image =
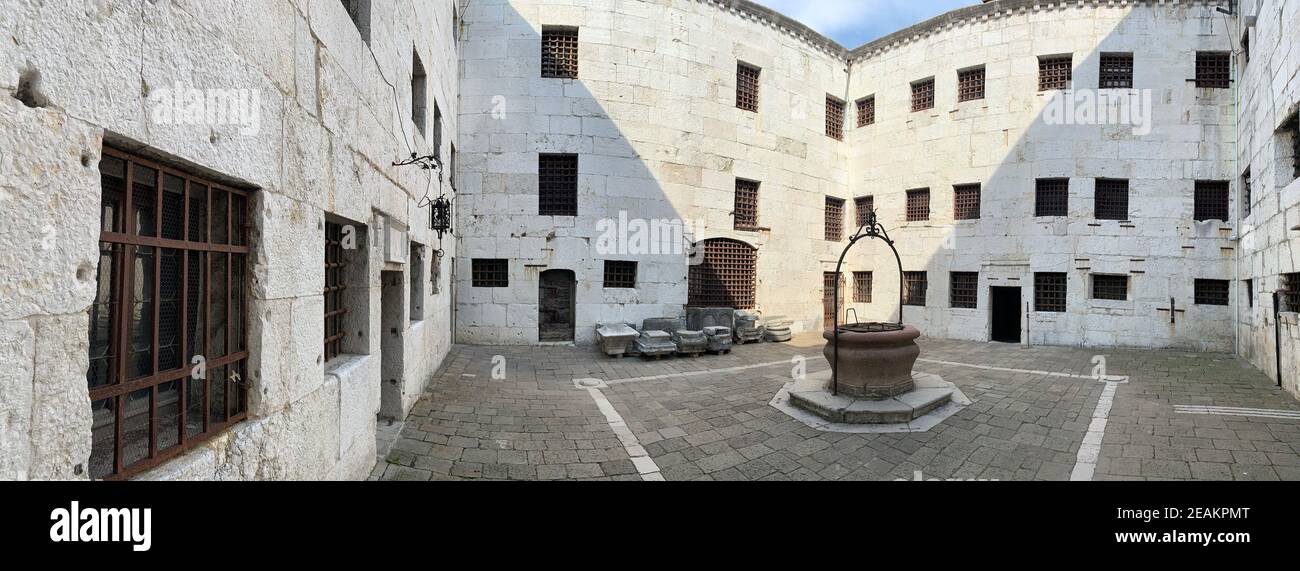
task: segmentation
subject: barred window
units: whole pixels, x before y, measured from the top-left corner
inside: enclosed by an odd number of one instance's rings
[[[843,236],[844,212],[845,200],[832,197],[825,197],[825,240],[830,241],[837,242],[842,240]]]
[[[1283,303],[1289,312],[1300,312],[1300,273],[1289,273],[1282,276],[1283,291],[1282,296]]]
[[[1196,52],[1195,85],[1199,88],[1229,88],[1231,84],[1231,52]]]
[[[932,109],[935,103],[935,87],[934,78],[928,78],[911,84],[911,111],[915,112]]]
[[[826,135],[837,140],[843,140],[843,135],[845,108],[845,102],[827,94],[826,101],[825,125],[826,131]]]
[[[863,196],[854,198],[856,218],[855,216],[856,227],[860,228],[867,224],[869,215],[874,208],[874,196]]]
[[[604,278],[603,287],[608,288],[636,288],[637,261],[607,261],[604,262]]]
[[[1092,295],[1093,299],[1123,301],[1127,300],[1128,276],[1122,275],[1094,274],[1093,279]]]
[[[539,187],[539,215],[564,216],[577,216],[578,158],[576,154],[540,154],[538,159]]]
[[[857,113],[857,127],[863,127],[869,125],[874,124],[875,120],[875,96],[868,96],[856,101]]]
[[[1128,220],[1129,192],[1129,181],[1118,179],[1096,179],[1094,200],[1095,218],[1099,220]]]
[[[981,215],[980,207],[981,197],[981,188],[979,184],[954,185],[954,218],[957,220],[964,220],[979,219]]]
[[[978,307],[978,272],[951,272],[950,302],[952,308],[964,308],[973,309]]]
[[[249,192],[210,182],[182,171],[106,147],[99,165],[102,189],[100,247],[96,291],[90,310],[88,386],[92,413],[92,447],[89,468],[90,478],[123,479],[164,462],[247,417],[247,270],[250,251],[247,238]],[[191,365],[195,356],[203,360],[203,370]]]
[[[1216,220],[1227,221],[1229,216],[1229,183],[1225,181],[1196,181],[1194,191],[1194,220],[1199,221]]]
[[[439,105],[435,98],[434,103],[434,118],[433,151],[434,156],[441,160],[442,157],[441,152],[443,138],[442,117]]]
[[[409,294],[410,298],[409,319],[412,323],[424,320],[423,304],[424,296],[423,280],[424,260],[423,246],[411,241],[409,248]]]
[[[736,179],[735,184],[734,213],[734,229],[748,231],[756,230],[758,226],[758,200],[759,182],[742,179]]]
[[[699,245],[702,251],[702,262],[688,267],[688,307],[718,307],[740,309],[752,309],[755,305],[756,250],[746,243],[734,240],[718,238],[705,240]]]
[[[1055,178],[1051,179],[1036,179],[1035,216],[1041,217],[1058,216],[1068,216],[1068,195],[1069,179],[1063,178]]]
[[[1244,288],[1247,296],[1248,304],[1248,308],[1253,308],[1255,304],[1254,299],[1254,292],[1253,288],[1254,280],[1252,279],[1244,280]]]
[[[1243,217],[1251,215],[1252,201],[1251,174],[1251,170],[1248,166],[1243,173],[1241,182],[1242,188],[1242,207]]]
[[[738,63],[737,70],[737,81],[736,104],[737,108],[748,111],[754,112],[758,111],[760,69],[743,63]]]
[[[1068,89],[1072,80],[1072,54],[1062,56],[1044,56],[1039,58],[1039,91]]]
[[[903,304],[909,306],[926,306],[926,295],[928,287],[927,280],[927,272],[921,271],[915,271],[911,272],[904,272],[904,295]]]
[[[562,28],[544,27],[542,34],[541,67],[541,75],[545,78],[578,78],[578,28]]]
[[[1194,283],[1194,296],[1195,304],[1200,305],[1212,305],[1225,306],[1229,305],[1229,280],[1196,279]]]
[[[323,345],[325,362],[329,362],[342,352],[342,343],[346,336],[346,329],[344,325],[347,310],[344,305],[344,298],[346,291],[347,260],[344,254],[344,239],[350,240],[355,238],[353,234],[346,235],[342,224],[327,220],[325,226],[324,270],[325,280],[324,287],[322,291],[324,299],[324,332]]]
[[[1046,272],[1035,273],[1034,289],[1035,311],[1040,312],[1066,312],[1067,277],[1066,273]]]
[[[1132,53],[1105,53],[1100,56],[1099,84],[1100,88],[1133,88],[1133,81],[1134,60]]]
[[[471,275],[473,287],[490,288],[509,288],[509,278],[508,261],[504,259],[471,259]]]
[[[930,189],[926,188],[914,189],[906,191],[906,221],[922,221],[929,220],[930,210]]]
[[[964,70],[958,72],[958,102],[985,99],[985,67],[981,66],[980,67]]]
[[[853,272],[854,282],[854,291],[853,298],[854,302],[867,303],[872,303],[872,287],[873,273],[869,271],[864,272]]]
[[[1283,134],[1290,138],[1290,147],[1293,171],[1291,176],[1292,180],[1300,177],[1300,114],[1296,114],[1283,128]],[[1279,166],[1279,172],[1284,168]]]
[[[426,135],[427,87],[427,74],[417,51],[413,49],[412,54],[411,102],[412,108],[411,112],[412,120],[421,135]]]

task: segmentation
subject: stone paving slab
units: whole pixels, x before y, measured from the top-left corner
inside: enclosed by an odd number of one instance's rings
[[[587,347],[508,347],[456,346],[372,473],[376,480],[641,480],[637,465],[589,393],[574,387],[573,379],[598,378],[609,383],[602,390],[666,480],[866,480],[925,479],[1067,480],[1105,384],[1092,379],[1043,374],[1052,372],[1091,377],[1094,355],[1106,356],[1107,374],[1129,376],[1118,388],[1102,442],[1094,479],[1300,480],[1300,420],[1175,414],[1173,404],[1300,410],[1300,403],[1273,386],[1264,375],[1232,355],[1149,350],[1019,346],[934,339],[920,339],[923,360],[1019,369],[1011,371],[921,361],[916,370],[939,375],[958,386],[973,402],[926,433],[842,434],[814,430],[767,404],[792,375],[792,358],[803,357],[809,373],[827,369],[819,334],[805,334],[788,343],[739,345],[728,355],[647,361],[606,357]],[[493,356],[505,356],[502,378],[492,378]]]

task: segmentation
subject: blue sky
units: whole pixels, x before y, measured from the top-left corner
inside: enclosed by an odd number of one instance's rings
[[[977,4],[980,0],[754,0],[755,2],[769,7],[795,19],[851,49],[869,41],[956,8]]]

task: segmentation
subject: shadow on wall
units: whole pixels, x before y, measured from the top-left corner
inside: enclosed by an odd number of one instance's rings
[[[928,285],[925,307],[906,306],[904,318],[930,336],[989,341],[1008,317],[1021,343],[1099,346],[1161,346],[1231,351],[1233,306],[1193,305],[1194,279],[1233,280],[1233,214],[1225,221],[1193,222],[1194,180],[1231,181],[1232,122],[1222,110],[1232,104],[1232,90],[1198,88],[1191,82],[1197,50],[1228,51],[1227,22],[1213,17],[1214,35],[1198,35],[1195,15],[1214,14],[1212,6],[1156,7],[1087,7],[1110,27],[1089,53],[1072,53],[1072,90],[1039,90],[1036,62],[1031,72],[1027,58],[1068,54],[1080,42],[1042,35],[1049,26],[1032,24],[1042,12],[1030,12],[1031,54],[968,65],[986,65],[986,99],[957,103],[957,71],[967,58],[954,56],[941,67],[917,67],[917,75],[884,86],[868,75],[854,97],[906,88],[907,83],[934,74],[937,88],[935,109],[908,113],[905,101],[894,101],[894,109],[877,112],[878,124],[854,130],[853,141],[869,148],[853,164],[855,197],[874,193],[882,222],[897,242],[905,271],[927,271]],[[864,241],[850,255],[843,271],[873,271],[875,304],[848,304],[873,320],[893,320],[897,313],[898,279],[892,254],[884,243]],[[1098,89],[1102,56],[1133,54],[1132,89]],[[1041,179],[1046,189],[1057,179],[1068,179],[1068,216],[1035,216],[1036,190]],[[1127,214],[1098,220],[1098,179],[1117,181],[1113,188],[1127,187]],[[955,220],[955,185],[980,184],[979,219]],[[975,307],[956,308],[951,272],[978,272]],[[905,189],[930,188],[930,221],[907,222]],[[1064,279],[1064,307],[1052,312],[1035,305],[1035,276],[1049,289]],[[1117,300],[1093,299],[1093,281],[1100,274],[1128,284]],[[1176,43],[1154,41],[1151,29],[1180,29]],[[885,69],[888,62],[856,63],[855,74]],[[942,32],[920,44],[896,49],[929,49]],[[1016,120],[1020,115],[1034,117],[1027,125]],[[1170,321],[1171,298],[1175,304],[1175,320]],[[1227,212],[1238,212],[1234,197]],[[896,145],[880,134],[897,137]],[[1108,17],[1123,9],[1123,18]]]

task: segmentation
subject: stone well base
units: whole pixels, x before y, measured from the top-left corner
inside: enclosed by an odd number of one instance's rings
[[[913,372],[915,390],[889,399],[879,400],[859,399],[843,395],[832,396],[828,390],[830,370],[809,375],[807,379],[786,384],[770,404],[794,418],[814,428],[834,432],[919,432],[928,430],[970,402],[956,386],[933,374]]]

